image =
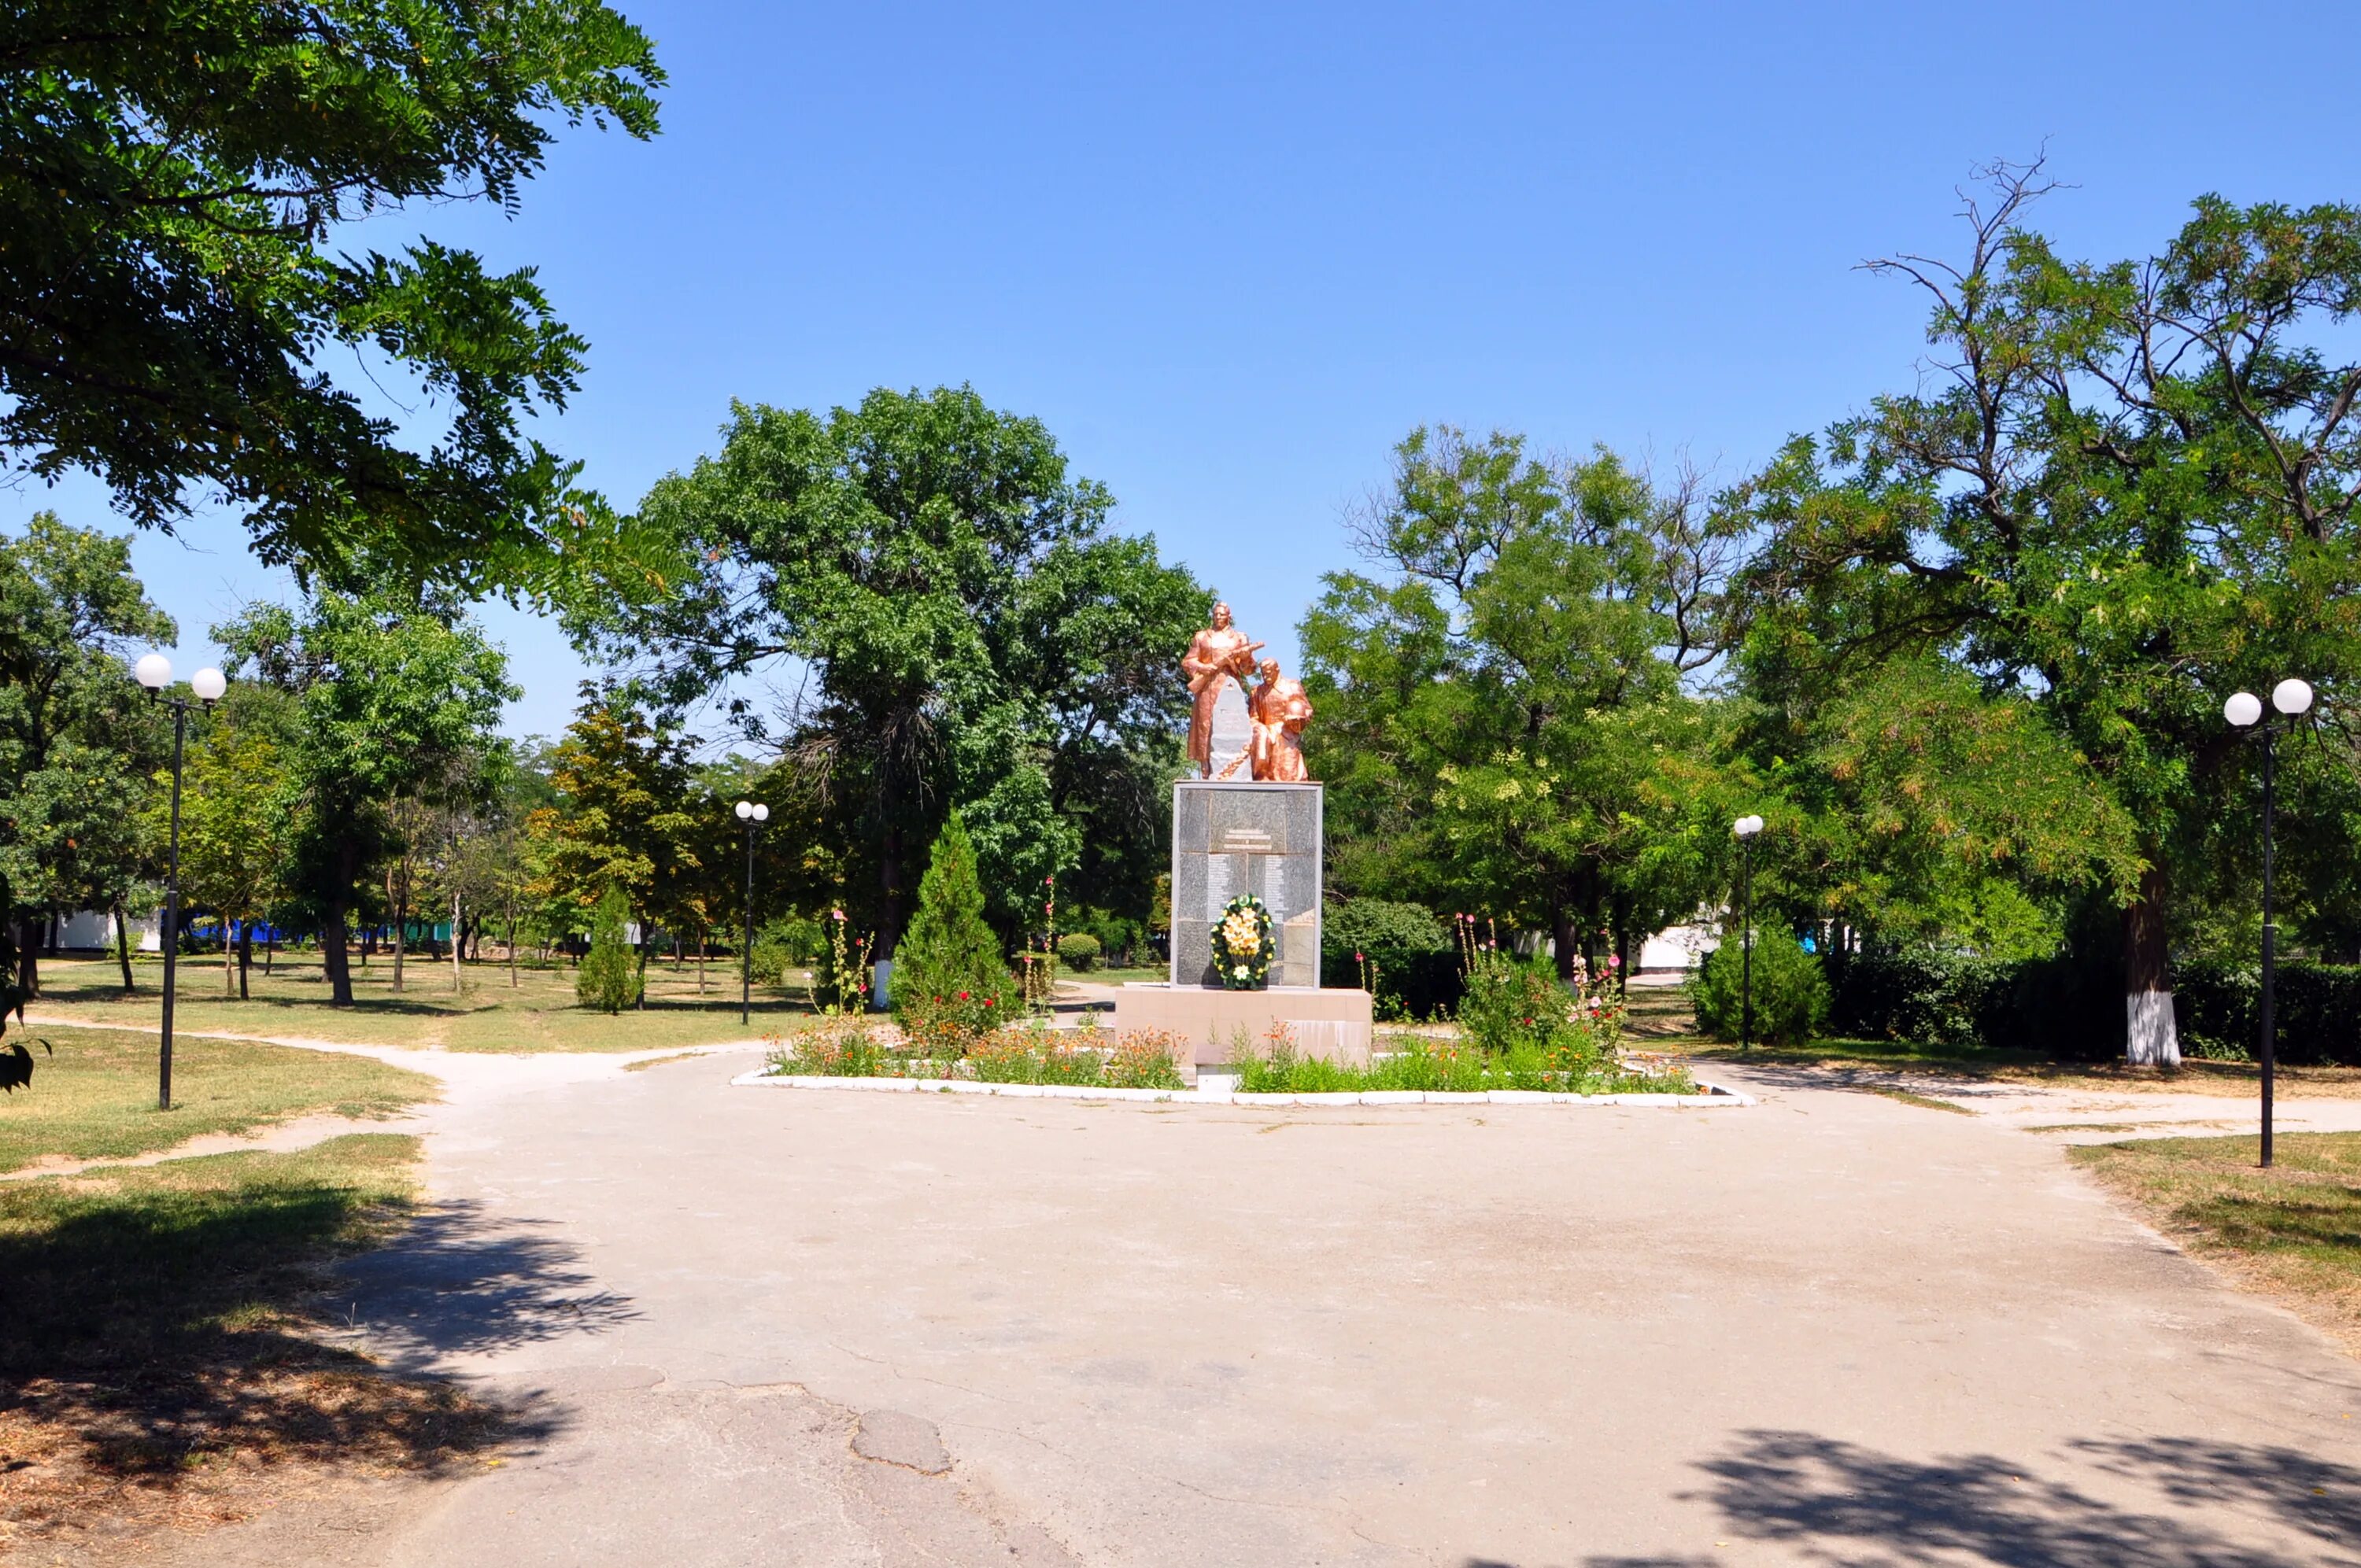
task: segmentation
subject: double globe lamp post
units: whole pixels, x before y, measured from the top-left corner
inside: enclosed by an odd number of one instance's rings
[[[164,695],[171,684],[171,664],[164,655],[151,652],[136,662],[135,675],[152,701],[170,707],[175,718],[165,906],[160,941],[164,961],[158,1108],[166,1112],[171,1107],[171,1076],[178,933],[178,850],[186,721],[192,706],[190,698]],[[208,709],[225,694],[226,681],[221,671],[209,666],[197,671],[188,683],[196,705]]]
[[[2259,992],[2260,1130],[2259,1164],[2266,1168],[2273,1165],[2273,1116],[2275,1036],[2273,999],[2276,931],[2273,920],[2273,818],[2275,804],[2275,750],[2273,726],[2261,700],[2247,691],[2232,694],[2224,706],[2224,716],[2232,728],[2258,732],[2263,745],[2261,972]],[[2289,725],[2311,709],[2314,694],[2308,682],[2291,677],[2279,683],[2272,690],[2269,705]]]
[[[1741,1051],[1751,1050],[1752,1007],[1751,1003],[1751,938],[1752,934],[1751,880],[1752,844],[1764,827],[1764,819],[1759,815],[1749,815],[1736,819],[1732,830],[1741,845],[1741,960],[1742,964],[1741,1022]]]
[[[744,942],[741,953],[741,1027],[749,1025],[751,1003],[751,968],[754,927],[754,911],[752,900],[755,834],[768,818],[768,805],[741,799],[734,806],[734,815],[746,828],[746,850],[744,892],[745,925]]]

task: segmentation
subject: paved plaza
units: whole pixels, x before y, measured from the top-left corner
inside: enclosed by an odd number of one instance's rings
[[[1717,1073],[1763,1096],[1741,1111],[1461,1106],[1284,1111],[731,1089],[750,1057],[728,1052],[631,1071],[522,1061],[460,1086],[432,1115],[433,1217],[404,1244],[352,1269],[352,1338],[396,1364],[458,1376],[522,1406],[528,1435],[502,1464],[437,1482],[371,1482],[181,1544],[175,1563],[823,1564],[881,1563],[1413,1564],[1684,1568],[1712,1563],[2267,1565],[2361,1563],[2361,1366],[2312,1330],[2182,1255],[2073,1173],[2056,1142],[2009,1124],[1777,1078]]]

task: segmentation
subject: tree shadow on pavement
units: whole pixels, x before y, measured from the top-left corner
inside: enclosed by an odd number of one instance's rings
[[[2168,1507],[2155,1511],[2101,1497],[2068,1480],[2042,1475],[2034,1466],[1984,1454],[1917,1461],[1803,1431],[1745,1432],[1731,1452],[1699,1465],[1718,1482],[1700,1495],[1725,1516],[1718,1529],[1761,1542],[1788,1543],[1807,1557],[1856,1568],[1990,1564],[2016,1568],[2079,1568],[2105,1563],[2142,1564],[2144,1568],[2283,1568],[2293,1560],[2352,1565],[2355,1541],[2361,1541],[2361,1470],[2287,1450],[2185,1439],[2076,1442],[2069,1448],[2114,1481],[2134,1485]],[[1586,1568],[1687,1568],[1711,1560],[1702,1556],[1590,1556]],[[2316,1556],[2290,1559],[2285,1542],[2290,1534],[2319,1543]]]
[[[446,1201],[426,1207],[391,1245],[348,1263],[338,1295],[346,1326],[337,1334],[400,1371],[423,1372],[443,1358],[499,1353],[529,1344],[598,1334],[642,1316],[627,1297],[596,1287],[574,1246],[559,1238],[550,1223],[492,1216],[473,1201]]]

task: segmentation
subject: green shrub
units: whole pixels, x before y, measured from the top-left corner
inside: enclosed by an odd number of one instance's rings
[[[974,850],[960,817],[954,812],[939,836],[918,890],[917,907],[894,957],[889,1002],[904,1030],[939,1045],[964,1044],[1022,1011],[1022,992],[1002,959],[999,940],[984,918],[984,900],[977,874]]]
[[[1058,938],[1057,952],[1061,966],[1074,972],[1088,972],[1097,968],[1104,947],[1098,937],[1087,933],[1071,932]]]
[[[1504,1052],[1519,1045],[1538,1044],[1572,1026],[1576,1000],[1547,958],[1521,959],[1502,949],[1478,948],[1470,959],[1457,1016],[1463,1036],[1488,1052]]]
[[[772,920],[757,930],[753,950],[752,975],[755,982],[776,987],[786,984],[796,971],[810,968],[827,947],[819,922],[798,915]]]
[[[1752,1038],[1759,1043],[1779,1045],[1802,1043],[1823,1032],[1829,1010],[1829,988],[1819,960],[1805,951],[1791,934],[1773,929],[1756,933],[1752,959]],[[1734,932],[1708,956],[1690,991],[1699,1027],[1721,1040],[1740,1039],[1743,1003],[1744,967],[1741,941]]]
[[[1445,1016],[1457,1007],[1462,989],[1463,967],[1447,926],[1422,905],[1368,898],[1329,901],[1323,911],[1322,936],[1322,984],[1344,989],[1370,985],[1383,1018]]]
[[[629,900],[620,888],[609,888],[598,904],[591,917],[591,945],[578,970],[577,979],[577,1000],[583,1005],[615,1014],[639,1003],[642,986],[636,954],[627,939],[630,913]]]
[[[1140,922],[1094,907],[1082,907],[1060,912],[1060,924],[1066,932],[1091,936],[1100,944],[1099,960],[1112,968],[1121,959],[1134,959],[1145,941]],[[1060,959],[1065,961],[1061,944]]]

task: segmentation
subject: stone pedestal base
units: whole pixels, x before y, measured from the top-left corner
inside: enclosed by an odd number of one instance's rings
[[[1179,1034],[1193,1047],[1193,1059],[1181,1061],[1182,1073],[1193,1081],[1197,1067],[1215,1067],[1238,1056],[1240,1036],[1254,1056],[1268,1056],[1273,1026],[1282,1023],[1290,1026],[1299,1056],[1325,1058],[1342,1064],[1367,1065],[1373,1043],[1373,997],[1367,990],[1273,986],[1262,992],[1242,992],[1136,981],[1125,987],[1115,1002],[1115,1030],[1156,1029]]]

